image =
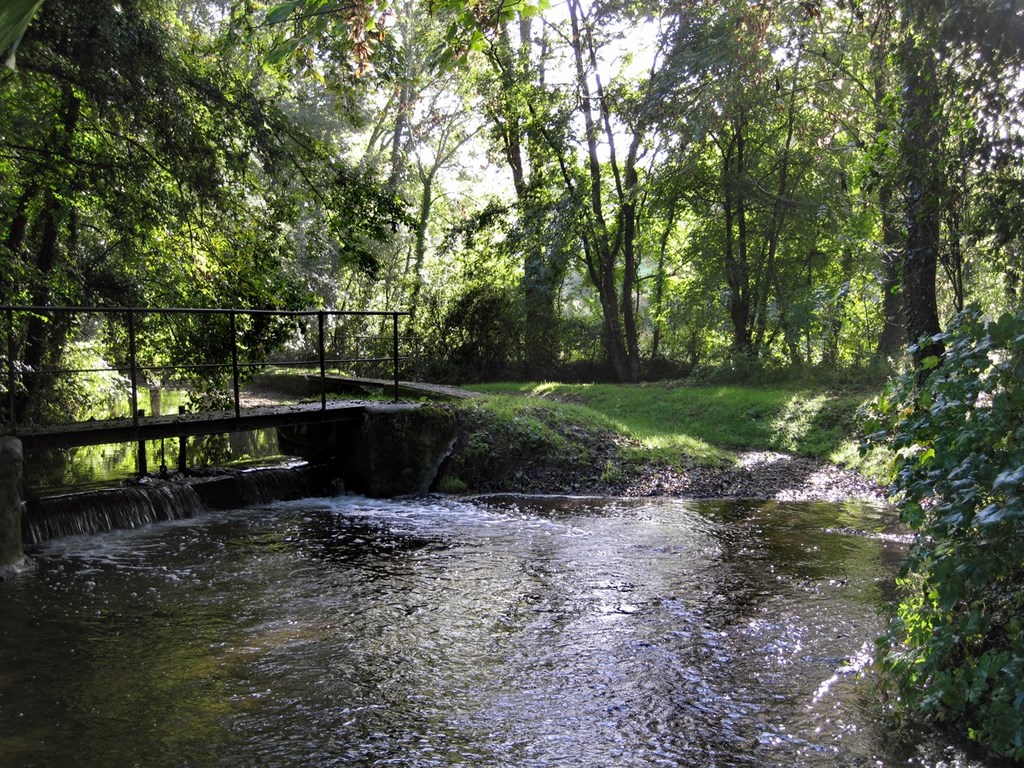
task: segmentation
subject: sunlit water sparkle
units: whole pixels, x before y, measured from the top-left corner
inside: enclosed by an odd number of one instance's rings
[[[871,642],[884,623],[878,607],[892,598],[891,584],[905,547],[888,510],[844,505],[509,497],[376,501],[356,497],[304,500],[91,536],[52,540],[33,552],[40,566],[35,574],[0,585],[0,766],[559,766],[981,766],[936,737],[898,737],[889,732],[870,693]]]

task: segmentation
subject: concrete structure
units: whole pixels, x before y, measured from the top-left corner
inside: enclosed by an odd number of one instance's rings
[[[23,457],[21,440],[11,437],[0,437],[0,579],[8,578],[30,566],[24,555],[21,532]]]
[[[331,473],[341,480],[347,490],[374,497],[389,497],[427,493],[440,465],[448,455],[455,441],[457,428],[454,412],[441,407],[418,404],[367,404],[359,422],[345,421],[298,424],[278,428],[278,443],[282,453],[300,456],[310,462],[327,465]]]

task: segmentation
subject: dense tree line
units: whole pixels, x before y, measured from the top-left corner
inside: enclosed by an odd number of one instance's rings
[[[815,2],[649,4],[571,1],[543,12],[530,5],[417,4],[408,0],[373,5],[309,0],[273,4],[187,1],[78,4],[48,0],[18,47],[17,67],[2,76],[4,302],[412,308],[431,376],[458,379],[506,376],[600,375],[622,381],[704,367],[859,366],[897,358],[920,337],[935,338],[948,318],[971,302],[991,311],[1015,303],[1020,289],[1020,23],[1013,3]],[[61,349],[36,327],[25,331],[30,362]],[[918,362],[937,350],[938,340],[912,346]]]

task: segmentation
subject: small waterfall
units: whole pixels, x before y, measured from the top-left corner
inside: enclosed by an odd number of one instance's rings
[[[58,537],[89,534],[124,528],[135,528],[155,522],[190,518],[206,509],[228,509],[262,504],[278,500],[293,500],[317,494],[327,483],[320,477],[320,468],[302,462],[278,466],[258,467],[242,470],[214,469],[199,476],[177,477],[171,481],[148,481],[132,486],[42,497],[25,503],[22,521],[22,542],[27,546]]]
[[[117,529],[138,527],[155,522],[190,518],[203,509],[200,499],[190,485],[181,483],[155,483],[81,493],[63,494],[34,500],[25,504],[22,527],[23,542],[27,545],[37,544],[48,539],[72,535],[90,534]]]
[[[237,477],[239,496],[244,505],[256,505],[278,500],[293,500],[312,495],[310,477],[311,467],[305,463],[284,466],[251,468],[240,472]]]

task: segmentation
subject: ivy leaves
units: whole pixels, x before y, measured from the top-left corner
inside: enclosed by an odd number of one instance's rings
[[[967,311],[940,340],[948,346],[945,357],[919,389],[913,376],[897,381],[875,404],[873,442],[887,441],[897,457],[893,490],[902,503],[903,520],[919,534],[905,569],[908,591],[880,647],[884,684],[902,708],[965,724],[969,735],[999,753],[1018,760],[1024,758],[1024,646],[1020,618],[1024,611],[1024,310],[986,322],[977,311]]]

